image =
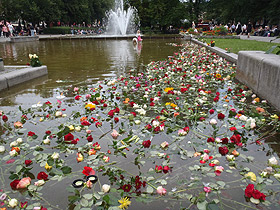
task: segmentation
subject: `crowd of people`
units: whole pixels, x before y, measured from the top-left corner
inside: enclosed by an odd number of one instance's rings
[[[35,27],[31,24],[27,24],[27,26],[23,25],[22,27],[21,24],[13,24],[9,22],[3,20],[1,21],[0,22],[0,37],[9,38],[9,37],[25,35],[30,36],[34,36],[38,33],[39,29],[36,25]]]

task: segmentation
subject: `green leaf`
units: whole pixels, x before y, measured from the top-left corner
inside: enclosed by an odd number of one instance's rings
[[[80,203],[83,207],[87,207],[88,205],[88,201],[86,199],[82,198],[80,201]]]
[[[148,186],[146,190],[146,192],[151,194],[152,192],[153,194],[154,189],[150,186]]]
[[[81,198],[78,196],[68,196],[68,201],[71,203],[75,203],[75,202],[80,200]]]
[[[218,205],[215,203],[209,203],[207,206],[206,210],[219,210],[220,209]]]
[[[197,204],[197,208],[200,210],[208,210],[206,209],[207,205],[207,201],[202,201],[204,202],[198,202]]]
[[[103,198],[104,201],[108,204],[110,204],[110,196],[109,195],[105,195]]]
[[[91,199],[92,199],[93,195],[91,194],[84,194],[83,197],[88,200]]]
[[[61,169],[64,175],[65,174],[69,174],[73,171],[72,170],[69,166],[65,166],[61,168]]]

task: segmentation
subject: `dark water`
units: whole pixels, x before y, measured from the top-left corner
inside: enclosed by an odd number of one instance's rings
[[[36,53],[43,64],[48,66],[48,76],[36,79],[13,88],[8,91],[0,91],[0,106],[30,105],[36,103],[44,98],[49,98],[53,96],[55,90],[63,86],[68,85],[79,86],[83,83],[90,84],[105,78],[119,76],[132,69],[140,70],[146,65],[152,61],[165,59],[178,49],[166,43],[180,43],[182,40],[168,39],[148,39],[143,41],[142,45],[138,45],[134,46],[130,40],[55,40],[20,43],[6,43],[0,44],[0,57],[3,58],[5,65],[26,65],[29,61],[28,55]]]

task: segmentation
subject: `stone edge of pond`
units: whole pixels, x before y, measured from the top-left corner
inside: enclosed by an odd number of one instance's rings
[[[227,51],[222,49],[218,47],[212,47],[207,45],[207,44],[197,40],[198,39],[193,38],[190,36],[185,36],[185,39],[188,40],[189,40],[194,43],[206,48],[207,49],[213,52],[214,52],[220,56],[231,62],[235,64],[237,64],[238,56],[237,54],[233,53],[227,53]]]
[[[4,90],[17,85],[31,80],[48,74],[47,66],[34,67],[24,66],[4,66],[5,71],[0,71],[0,90]]]

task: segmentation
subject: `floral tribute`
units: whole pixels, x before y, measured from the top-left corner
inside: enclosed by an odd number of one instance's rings
[[[42,65],[41,61],[40,61],[38,56],[35,54],[29,54],[30,63],[27,64],[33,67],[38,67],[42,66]]]
[[[278,136],[280,127],[279,114],[270,107],[265,100],[260,98],[244,85],[236,83],[234,79],[236,67],[215,54],[197,46],[186,44],[180,51],[164,61],[151,62],[143,72],[131,71],[117,78],[106,80],[84,87],[75,87],[69,86],[58,90],[57,97],[29,107],[20,107],[14,111],[4,110],[0,111],[0,155],[1,159],[0,182],[0,209],[65,209],[69,208],[74,209],[134,209],[141,202],[156,206],[160,203],[174,209],[239,209],[277,209],[279,200],[280,168],[277,154],[269,143]],[[53,199],[57,196],[59,200]]]

